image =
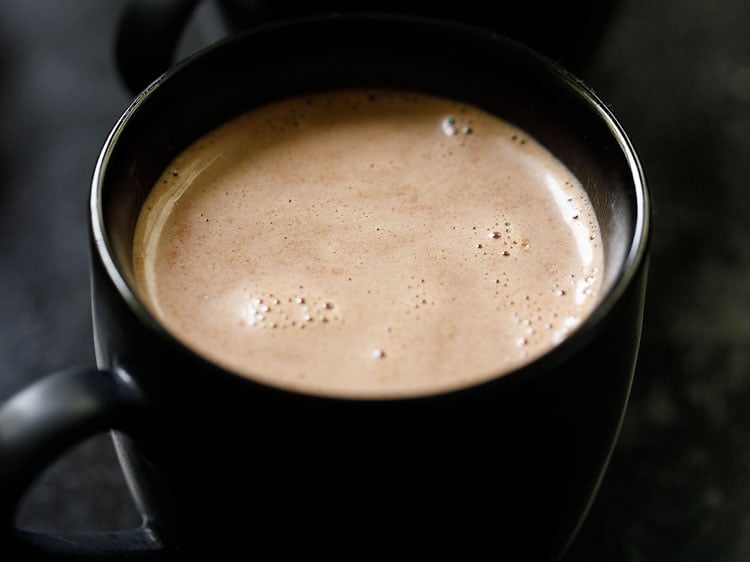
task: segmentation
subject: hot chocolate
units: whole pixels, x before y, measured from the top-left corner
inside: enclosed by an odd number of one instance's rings
[[[420,94],[377,90],[321,93],[277,102],[242,115],[198,140],[169,166],[144,204],[136,231],[133,256],[138,293],[152,313],[181,341],[215,363],[256,381],[316,394],[372,398],[421,395],[471,385],[508,372],[540,356],[562,341],[591,311],[599,299],[603,262],[597,219],[581,183],[564,165],[522,130],[473,106]]]

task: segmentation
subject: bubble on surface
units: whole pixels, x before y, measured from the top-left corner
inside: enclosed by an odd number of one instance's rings
[[[455,119],[452,117],[445,117],[442,122],[442,129],[445,135],[450,136],[454,136],[457,134],[458,130],[455,123]]]
[[[310,296],[297,294],[281,299],[272,293],[259,296],[252,296],[245,292],[240,309],[240,318],[239,325],[248,328],[276,328],[287,329],[293,327],[303,328],[315,322],[326,324],[333,320],[339,320],[339,316],[330,314],[335,305],[330,300],[314,298]]]

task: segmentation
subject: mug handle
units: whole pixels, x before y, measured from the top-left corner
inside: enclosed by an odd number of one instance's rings
[[[200,0],[130,0],[123,12],[118,27],[115,49],[117,67],[124,83],[131,93],[137,94],[172,65],[177,45],[183,29]]]
[[[49,375],[23,389],[0,406],[0,542],[3,552],[18,552],[19,559],[86,560],[164,560],[171,551],[146,521],[141,528],[113,532],[63,537],[15,529],[14,518],[20,499],[39,473],[68,448],[94,434],[112,429],[135,433],[145,417],[145,404],[142,394],[127,374],[119,370],[82,369],[65,371]]]

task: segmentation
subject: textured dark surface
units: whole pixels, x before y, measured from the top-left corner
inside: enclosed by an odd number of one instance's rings
[[[739,561],[750,560],[750,255],[748,248],[750,208],[750,8],[745,0],[675,0],[668,2],[621,0],[591,64],[579,74],[608,102],[629,132],[642,157],[650,183],[655,208],[653,250],[645,329],[632,398],[620,441],[594,507],[567,561]],[[130,98],[117,79],[112,58],[112,40],[122,1],[33,2],[4,0],[0,6],[0,400],[52,370],[93,363],[87,263],[87,199],[91,174],[101,143]],[[54,464],[39,480],[19,510],[18,523],[24,528],[59,532],[106,530],[136,525],[140,522],[125,486],[108,436],[93,437]],[[213,37],[216,27],[198,22],[189,35],[198,43]]]

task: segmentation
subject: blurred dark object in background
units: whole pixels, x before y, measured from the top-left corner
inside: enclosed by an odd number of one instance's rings
[[[614,0],[590,0],[526,2],[500,2],[469,0],[453,3],[418,0],[322,0],[314,2],[302,0],[210,0],[217,4],[230,33],[276,21],[301,17],[337,14],[383,13],[443,19],[478,26],[507,36],[524,43],[553,59],[580,76],[595,52],[618,2]],[[169,67],[173,59],[176,46],[185,23],[190,19],[200,0],[132,0],[125,10],[119,32],[119,51],[128,55],[120,61],[120,69],[126,83],[133,93],[138,92]]]
[[[313,2],[306,0],[219,0],[228,21],[234,23],[236,29],[263,22],[302,15],[316,15],[328,13],[353,13],[376,12],[426,16],[462,22],[486,28],[523,42],[554,59],[562,62],[565,67],[573,70],[586,63],[602,36],[617,1],[611,0],[535,1],[464,0],[457,2],[438,2],[426,0],[324,0]]]

